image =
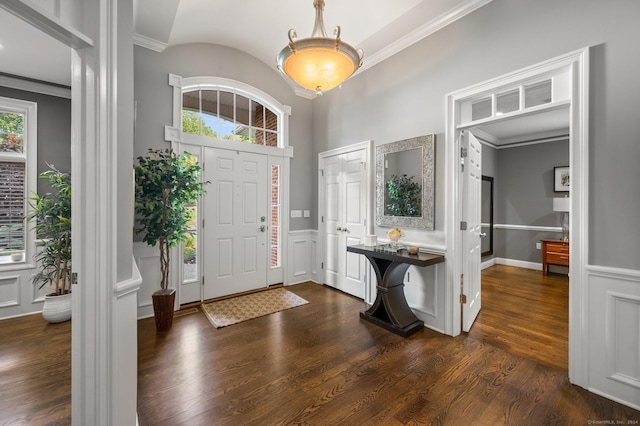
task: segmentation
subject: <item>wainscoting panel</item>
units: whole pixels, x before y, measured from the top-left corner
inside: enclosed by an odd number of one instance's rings
[[[589,388],[593,392],[640,410],[640,271],[594,266],[587,266],[589,302],[588,316],[590,377]]]
[[[312,264],[311,259],[316,247],[317,235],[312,238],[312,230],[303,230],[301,231],[293,231],[289,232],[288,261],[286,265],[287,277],[285,284],[290,285],[312,280]]]
[[[20,275],[13,275],[0,278],[0,308],[20,305]]]

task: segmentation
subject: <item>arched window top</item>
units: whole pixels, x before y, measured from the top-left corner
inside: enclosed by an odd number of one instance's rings
[[[232,141],[264,146],[284,148],[286,144],[285,135],[286,118],[290,113],[290,108],[281,104],[269,95],[247,84],[233,80],[213,77],[197,77],[183,78],[172,76],[176,86],[180,87],[179,105],[175,105],[180,110],[180,120],[177,124],[174,118],[174,126],[179,125],[184,136],[191,135],[205,136],[222,141]]]

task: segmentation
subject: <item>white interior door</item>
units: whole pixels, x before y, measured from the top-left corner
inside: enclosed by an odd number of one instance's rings
[[[267,268],[268,194],[267,156],[256,154],[212,148],[205,148],[205,163],[204,178],[212,183],[207,187],[207,194],[204,198],[204,212],[205,218],[203,253],[204,279],[204,300],[208,299],[266,287]]]
[[[364,298],[365,260],[363,256],[345,251],[348,245],[363,244],[366,231],[366,220],[367,210],[366,205],[367,195],[366,150],[363,149],[326,158],[323,163],[324,177],[324,190],[323,211],[325,247],[325,283],[340,290],[360,298]]]
[[[473,324],[481,308],[481,207],[481,185],[482,181],[481,158],[481,144],[472,133],[467,131],[462,136],[462,147],[467,149],[467,156],[464,160],[461,180],[463,193],[462,214],[463,221],[467,222],[467,228],[463,233],[462,243],[463,251],[463,281],[462,292],[466,297],[466,302],[462,306],[463,315],[462,320],[463,331],[468,332]]]

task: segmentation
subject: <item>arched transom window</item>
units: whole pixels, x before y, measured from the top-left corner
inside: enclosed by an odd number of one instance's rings
[[[200,80],[197,84],[187,84],[182,87],[182,112],[181,125],[183,134],[193,134],[211,137],[221,140],[227,140],[271,147],[282,147],[283,112],[264,95],[256,94],[254,88],[243,87],[241,83],[223,79],[211,79],[204,81]]]

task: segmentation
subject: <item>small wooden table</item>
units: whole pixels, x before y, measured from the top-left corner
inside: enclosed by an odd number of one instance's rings
[[[414,255],[410,254],[405,250],[394,252],[385,251],[378,246],[372,247],[361,245],[347,247],[347,251],[364,255],[370,262],[376,274],[377,286],[377,295],[374,303],[367,311],[359,313],[361,318],[401,336],[406,337],[418,331],[424,327],[424,323],[415,316],[408,305],[403,290],[404,284],[403,279],[408,268],[412,265],[424,267],[444,262],[446,258],[442,255],[421,252]]]
[[[542,253],[543,275],[547,275],[549,264],[552,264],[565,266],[569,266],[569,251],[570,247],[568,241],[548,239],[542,239]]]

